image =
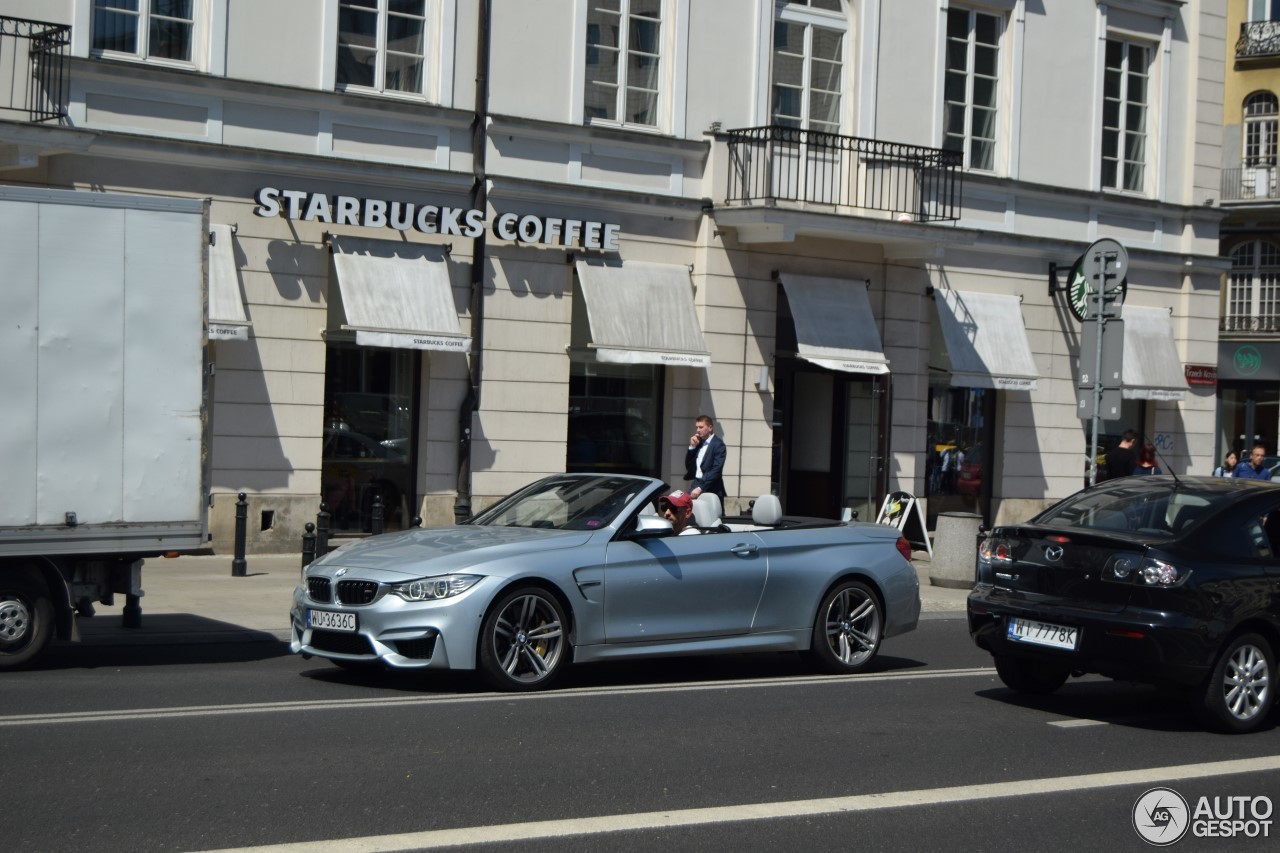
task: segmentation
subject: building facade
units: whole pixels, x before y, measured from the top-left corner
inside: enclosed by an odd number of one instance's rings
[[[1222,239],[1221,254],[1232,262],[1223,291],[1218,361],[1219,405],[1216,448],[1220,457],[1231,451],[1247,456],[1252,444],[1261,442],[1273,457],[1280,442],[1280,191],[1277,187],[1277,121],[1280,117],[1280,3],[1236,0],[1228,5],[1228,66],[1224,98],[1223,172],[1221,199],[1226,216],[1221,225]]]
[[[9,102],[0,115],[0,182],[210,198],[213,548],[230,550],[236,493],[248,495],[251,551],[289,551],[324,501],[338,533],[369,530],[376,499],[390,528],[455,521],[542,475],[567,469],[646,473],[680,486],[694,417],[709,414],[727,443],[728,512],[775,492],[791,514],[874,516],[889,492],[920,496],[929,512],[977,511],[989,522],[1017,520],[1081,487],[1091,433],[1079,410],[1081,324],[1070,308],[1068,269],[1100,237],[1126,248],[1123,387],[1101,434],[1132,428],[1151,438],[1175,473],[1208,470],[1217,451],[1215,388],[1186,382],[1217,362],[1220,283],[1228,265],[1218,258],[1227,0],[808,0],[272,0],[0,2],[10,40],[28,46]]]

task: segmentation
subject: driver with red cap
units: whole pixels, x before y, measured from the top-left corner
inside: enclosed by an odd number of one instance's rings
[[[677,490],[659,499],[659,509],[662,515],[671,522],[675,533],[679,535],[698,534],[702,532],[692,525],[692,515],[693,499],[689,494],[682,491]]]

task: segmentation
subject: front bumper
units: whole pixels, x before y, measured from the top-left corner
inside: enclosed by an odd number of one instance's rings
[[[1197,686],[1209,675],[1218,641],[1208,623],[1180,613],[1125,607],[1111,613],[1058,602],[1037,601],[1025,595],[981,583],[970,593],[967,609],[970,635],[977,645],[993,654],[1036,660],[1055,665],[1068,664],[1073,672],[1094,673],[1121,680],[1181,686]],[[1076,650],[1066,650],[1040,646],[1008,638],[1009,619],[1013,616],[1081,629]]]
[[[383,595],[370,605],[354,606],[311,601],[304,585],[295,589],[290,615],[291,627],[290,651],[296,654],[357,663],[377,664],[394,669],[475,669],[476,649],[486,596],[480,593],[483,582],[453,598],[427,602],[407,602],[392,594]],[[311,628],[307,621],[307,610],[313,610],[355,615],[358,624],[355,633]]]

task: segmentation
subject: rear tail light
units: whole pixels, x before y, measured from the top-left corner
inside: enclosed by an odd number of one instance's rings
[[[912,552],[910,543],[904,537],[899,537],[896,542],[896,546],[899,551],[907,561],[910,561]]]
[[[1102,576],[1103,580],[1157,588],[1174,588],[1185,583],[1190,574],[1189,570],[1158,559],[1129,554],[1118,554],[1111,557],[1105,567]]]
[[[981,542],[978,555],[979,563],[985,565],[999,564],[1004,565],[1013,563],[1014,559],[1013,552],[1013,545],[1010,540],[1000,537],[988,537]]]

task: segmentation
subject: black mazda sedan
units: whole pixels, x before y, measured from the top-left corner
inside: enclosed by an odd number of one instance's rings
[[[968,598],[969,630],[976,644],[992,653],[997,671],[1006,686],[1021,693],[1048,694],[1072,676],[1093,673],[1117,679],[1181,687],[1193,691],[1195,708],[1208,727],[1229,732],[1249,732],[1264,726],[1274,700],[1277,674],[1275,650],[1280,648],[1280,483],[1201,477],[1145,476],[1113,480],[1075,494],[1023,524],[996,527],[979,546],[976,586]]]

